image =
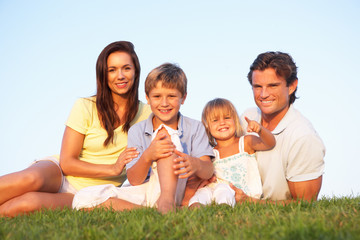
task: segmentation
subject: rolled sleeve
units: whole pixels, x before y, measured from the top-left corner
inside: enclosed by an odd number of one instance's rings
[[[286,176],[287,180],[294,182],[306,181],[315,179],[323,175],[325,165],[324,160],[325,152],[325,148],[320,138],[316,136],[312,135],[307,135],[297,140],[294,144],[289,153],[289,160],[287,168],[287,172]]]
[[[209,144],[209,140],[204,127],[200,122],[197,126],[197,130],[194,132],[198,133],[194,135],[192,146],[192,150],[190,155],[194,157],[199,158],[203,156],[207,156],[214,157],[214,153],[212,148]]]
[[[144,150],[144,145],[142,144],[142,140],[141,136],[145,133],[143,132],[142,132],[139,124],[136,124],[130,128],[128,134],[128,148],[133,147],[137,148],[136,149],[139,153],[138,157],[135,158],[130,162],[126,164],[126,168],[127,170],[134,166],[139,159],[145,149]]]

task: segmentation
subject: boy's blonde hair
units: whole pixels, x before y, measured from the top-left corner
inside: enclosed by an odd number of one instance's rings
[[[230,114],[230,116],[234,119],[235,125],[235,136],[238,137],[242,136],[242,129],[240,123],[239,117],[235,107],[234,106],[229,100],[221,98],[215,98],[207,103],[204,108],[202,114],[202,122],[205,127],[207,135],[208,135],[210,145],[214,147],[215,145],[216,147],[216,141],[210,132],[209,123],[210,122],[212,118],[224,115]]]
[[[161,81],[162,85],[162,87],[169,88],[173,88],[179,90],[183,97],[187,92],[187,80],[186,76],[184,72],[178,65],[169,63],[165,63],[161,65],[152,70],[148,75],[145,81],[145,91],[147,96],[149,96],[149,92],[154,88],[155,88],[158,82]]]

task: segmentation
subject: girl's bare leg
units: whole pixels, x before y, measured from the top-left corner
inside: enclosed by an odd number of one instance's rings
[[[50,209],[62,208],[67,207],[71,208],[74,195],[70,193],[55,193],[33,192],[29,192],[17,197],[16,197],[6,202],[0,206],[0,216],[13,217],[18,215],[30,213],[43,208]]]

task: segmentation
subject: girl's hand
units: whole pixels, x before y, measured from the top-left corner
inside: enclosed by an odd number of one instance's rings
[[[179,157],[175,159],[174,160],[174,170],[175,168],[174,174],[179,176],[179,178],[183,179],[189,177],[194,174],[197,170],[198,168],[197,159],[190,156],[175,149],[175,155],[176,153]]]
[[[211,183],[215,182],[217,179],[215,175],[212,176],[212,177],[201,182],[201,183],[198,188],[201,188],[206,186]]]
[[[138,157],[139,152],[137,152],[135,147],[131,147],[133,148],[126,148],[119,156],[116,162],[113,166],[115,175],[120,175],[124,168],[127,163],[131,162],[134,158]]]
[[[260,132],[262,127],[261,126],[258,122],[251,120],[246,117],[245,116],[245,120],[246,120],[248,124],[247,128],[247,132],[253,132],[258,133]]]

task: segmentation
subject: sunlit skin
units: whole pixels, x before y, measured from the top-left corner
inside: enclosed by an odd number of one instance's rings
[[[294,81],[292,85],[287,86],[285,79],[282,77],[278,76],[273,68],[268,68],[262,71],[258,70],[253,71],[252,78],[252,85],[254,98],[255,102],[260,109],[262,113],[262,125],[271,131],[274,130],[277,125],[280,121],[285,115],[289,107],[289,98],[291,94],[295,91],[297,85],[297,81]]]
[[[239,153],[239,143],[240,137],[236,136],[236,132],[235,115],[220,109],[221,110],[214,110],[209,113],[210,118],[207,117],[207,124],[210,135],[214,138],[216,142],[216,146],[214,148],[218,150],[221,159],[229,157]],[[249,133],[253,132],[258,134],[258,136],[252,135],[244,135],[244,151],[247,153],[252,154],[259,150],[269,150],[275,146],[275,139],[271,132],[263,127],[257,122],[244,117],[248,124],[246,131]],[[200,187],[212,182],[216,181],[216,175],[206,181],[202,182]],[[195,203],[190,206],[192,208],[200,207],[202,205],[199,203]]]
[[[127,99],[127,94],[133,85],[135,76],[135,68],[131,57],[128,53],[122,52],[114,52],[109,55],[107,62],[107,71],[108,85],[112,93],[113,99],[116,103],[119,98]]]
[[[172,88],[168,88],[162,87],[162,83],[159,81],[153,89],[149,93],[146,97],[147,101],[151,108],[152,112],[157,116],[153,118],[153,126],[156,130],[162,123],[174,129],[177,129],[178,119],[178,113],[181,106],[185,101],[186,97],[186,93],[184,96],[178,89]]]
[[[175,209],[175,198],[177,178],[186,178],[194,174],[198,177],[204,179],[210,178],[213,172],[213,166],[209,156],[203,156],[196,158],[181,152],[177,151],[174,145],[166,132],[161,130],[152,141],[150,145],[143,153],[134,166],[127,170],[127,174],[129,181],[132,185],[138,185],[143,183],[153,162],[156,161],[158,170],[161,193],[157,203],[158,209],[162,214]],[[162,86],[162,82],[159,81],[150,91],[146,97],[147,101],[150,106],[154,116],[152,120],[154,131],[162,124],[164,124],[176,130],[178,126],[179,111],[186,98],[186,94],[183,95],[178,89],[172,88],[167,88]]]
[[[211,117],[209,122],[208,123],[210,132],[213,137],[218,140],[225,141],[229,139],[235,135],[235,122],[231,115],[228,113],[222,113]]]
[[[276,75],[276,71],[270,67],[262,71],[254,70],[252,76],[252,83],[254,98],[255,102],[262,112],[262,126],[271,131],[275,129],[287,112],[289,108],[289,97],[296,89],[298,82],[297,80],[288,86],[285,79]],[[289,200],[279,201],[275,202],[282,205],[296,201],[300,199],[307,201],[317,200],[318,195],[321,188],[322,180],[322,175],[319,178],[307,181],[295,182],[288,181],[289,189],[293,199]],[[274,202],[267,200],[260,200],[251,198],[244,193],[241,189],[231,186],[235,192],[235,197],[237,202],[249,201],[261,203]]]

